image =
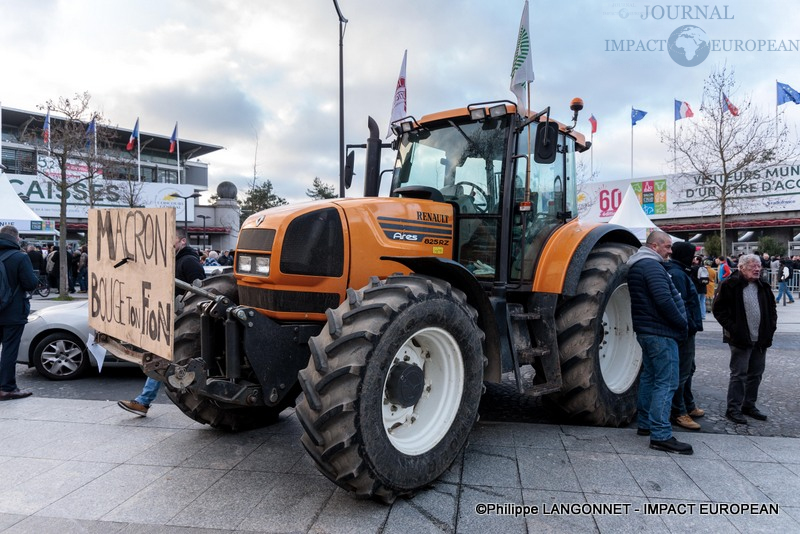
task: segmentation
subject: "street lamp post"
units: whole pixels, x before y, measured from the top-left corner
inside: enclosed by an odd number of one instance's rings
[[[173,193],[168,196],[175,198],[180,198],[184,200],[184,231],[188,242],[189,237],[188,234],[188,199],[198,198],[202,195],[199,193],[194,193],[190,195],[186,196],[181,195],[176,192]]]
[[[206,221],[211,218],[213,217],[205,215],[199,214],[198,213],[197,217],[202,219],[203,221],[203,242],[204,246],[207,246],[206,243],[207,239],[206,230]],[[210,243],[208,246],[210,247]]]

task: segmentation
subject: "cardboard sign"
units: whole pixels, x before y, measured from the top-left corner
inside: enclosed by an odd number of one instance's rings
[[[90,209],[88,215],[89,295],[89,326],[98,331],[171,361],[172,357],[174,331],[175,219],[175,208],[120,208],[116,209]]]

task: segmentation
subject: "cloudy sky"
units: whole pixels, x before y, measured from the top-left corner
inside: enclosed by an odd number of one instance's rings
[[[276,193],[290,201],[302,201],[315,176],[338,186],[338,82],[339,26],[332,0],[36,0],[1,0],[0,5],[2,65],[0,100],[4,106],[32,110],[50,100],[88,90],[94,107],[113,125],[130,129],[139,116],[142,132],[169,136],[176,120],[183,138],[226,147],[202,159],[210,165],[210,190],[226,179],[245,191],[255,169],[259,178],[272,180]],[[580,96],[587,103],[578,127],[589,133],[588,115],[594,114],[600,124],[594,138],[594,169],[603,181],[630,177],[631,106],[649,113],[635,128],[634,176],[653,176],[669,171],[668,155],[659,141],[659,130],[673,130],[673,99],[685,100],[697,111],[704,80],[715,67],[734,68],[739,87],[728,96],[735,103],[750,99],[765,111],[775,113],[775,79],[800,89],[800,51],[769,51],[769,40],[800,43],[794,0],[759,2],[736,0],[706,4],[707,19],[674,19],[677,4],[531,0],[530,11],[534,70],[533,109],[551,106],[554,118],[567,122],[571,97]],[[345,142],[362,144],[367,136],[367,116],[373,116],[385,133],[403,52],[407,49],[408,113],[417,116],[478,102],[514,98],[509,89],[510,68],[524,1],[520,0],[338,0],[347,23],[344,41],[345,73]],[[688,24],[698,26],[709,40],[741,40],[743,48],[763,40],[762,51],[711,51],[706,60],[694,67],[679,66],[668,54],[665,44],[675,29]],[[800,105],[781,106],[790,125],[800,124]],[[621,40],[642,44],[651,51],[616,51]],[[360,195],[361,185],[357,177],[349,196]],[[357,174],[363,174],[363,153],[356,161]],[[384,168],[391,166],[391,157],[384,155]]]

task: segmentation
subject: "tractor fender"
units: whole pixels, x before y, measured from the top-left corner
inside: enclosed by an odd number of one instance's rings
[[[501,373],[501,337],[495,317],[495,310],[486,292],[473,274],[461,264],[452,260],[434,257],[412,257],[382,256],[381,260],[397,262],[407,267],[413,272],[438,278],[445,280],[466,294],[468,303],[479,312],[478,326],[485,332],[485,355],[488,359],[488,364],[484,372],[484,380],[494,382],[499,382]]]
[[[556,293],[571,296],[575,295],[583,267],[590,253],[598,243],[612,242],[641,247],[641,242],[633,233],[621,226],[605,223],[584,223],[576,220],[559,228],[551,237],[545,246],[539,259],[533,285],[533,292]]]

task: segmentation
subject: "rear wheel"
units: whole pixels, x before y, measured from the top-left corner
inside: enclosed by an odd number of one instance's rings
[[[556,321],[563,386],[561,392],[548,397],[548,401],[563,415],[576,423],[609,426],[621,426],[630,423],[636,413],[638,377],[642,361],[641,351],[632,328],[630,297],[627,284],[627,259],[637,250],[633,247],[615,243],[597,245],[590,253],[581,274],[576,296],[560,300],[556,313]]]
[[[328,326],[309,342],[312,354],[308,367],[298,373],[303,392],[297,407],[297,415],[304,429],[302,442],[322,473],[335,483],[358,496],[390,502],[433,482],[448,468],[463,447],[475,420],[482,389],[484,361],[482,346],[483,332],[477,327],[477,312],[466,303],[465,295],[444,281],[415,275],[394,275],[383,281],[374,278],[369,286],[359,291],[349,290],[347,300],[337,310],[328,310]]]
[[[292,403],[296,395],[288,394],[283,404],[275,407],[264,406],[246,407],[227,405],[205,397],[196,395],[190,391],[176,389],[165,383],[167,396],[188,416],[198,422],[229,431],[238,431],[261,427],[277,422],[279,413]],[[184,299],[183,312],[175,319],[175,332],[174,361],[178,364],[186,364],[191,358],[200,358],[200,314],[198,305],[207,299],[194,294],[187,294]],[[238,293],[235,279],[229,275],[213,276],[203,281],[203,288],[214,293],[224,295],[236,304],[238,300]],[[220,335],[225,336],[221,329]]]

